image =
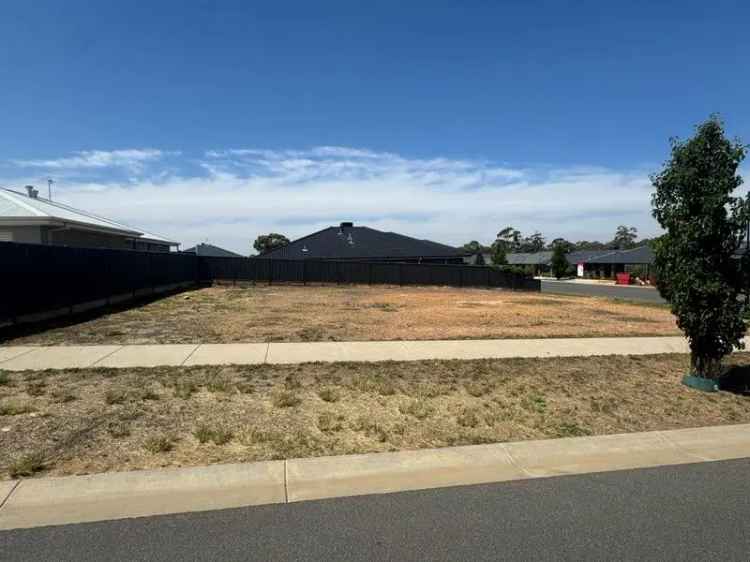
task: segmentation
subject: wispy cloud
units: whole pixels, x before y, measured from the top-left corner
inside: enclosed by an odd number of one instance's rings
[[[95,175],[84,180],[58,181],[56,195],[68,203],[190,244],[205,240],[248,254],[253,239],[262,232],[277,231],[294,238],[343,220],[457,245],[473,239],[489,243],[499,229],[509,224],[524,231],[540,230],[550,238],[561,236],[571,239],[610,239],[618,223],[636,226],[644,237],[659,231],[650,214],[650,183],[645,170],[613,170],[594,166],[557,168],[538,166],[515,167],[491,161],[442,158],[421,159],[360,148],[322,146],[299,150],[271,150],[260,148],[237,148],[207,151],[194,157],[184,157],[166,167],[161,150],[93,151],[76,154]],[[149,167],[130,167],[133,176],[121,181],[109,172],[118,160],[128,161],[149,163]],[[64,168],[64,159],[37,162],[39,173]],[[2,183],[22,185],[33,181],[34,175],[17,175]]]
[[[97,169],[106,168],[124,168],[134,172],[142,171],[144,163],[161,159],[166,153],[161,150],[146,148],[141,149],[130,149],[107,151],[99,150],[81,151],[77,152],[72,156],[55,159],[39,160],[13,160],[14,164],[21,167],[42,168],[53,170]]]

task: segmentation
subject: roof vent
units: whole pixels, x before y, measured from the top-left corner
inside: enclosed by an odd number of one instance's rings
[[[35,186],[30,185],[26,185],[25,188],[27,191],[28,197],[36,199],[38,195],[38,190],[33,187]]]

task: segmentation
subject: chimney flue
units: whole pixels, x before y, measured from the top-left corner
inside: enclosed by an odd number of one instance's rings
[[[34,186],[30,185],[26,185],[25,187],[27,191],[27,193],[30,198],[34,198],[36,199],[38,194],[38,190],[35,189]]]

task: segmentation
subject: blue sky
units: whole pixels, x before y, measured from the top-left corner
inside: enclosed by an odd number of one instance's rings
[[[477,238],[488,243],[504,225],[577,239],[609,237],[618,223],[636,224],[644,235],[657,232],[648,210],[648,177],[668,155],[668,137],[689,135],[693,125],[717,111],[724,117],[729,133],[750,141],[747,2],[252,2],[34,2],[6,2],[0,22],[0,124],[0,185],[14,187],[54,177],[59,199],[192,243],[206,239],[243,252],[258,233],[276,229],[293,236],[346,219],[451,243]]]

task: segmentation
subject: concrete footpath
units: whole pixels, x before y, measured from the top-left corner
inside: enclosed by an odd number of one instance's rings
[[[118,473],[0,482],[0,529],[4,530],[259,505],[508,481],[745,458],[750,457],[750,424],[741,425],[495,444],[438,449],[222,465],[194,468]]]
[[[529,357],[561,357],[615,355],[640,355],[689,352],[687,342],[682,336],[668,337],[553,338],[539,339],[339,342],[212,344],[112,345],[78,346],[0,346],[0,370],[31,370],[97,367],[118,367],[123,368],[142,367],[240,364],[291,364],[309,362],[328,362],[351,361],[359,362],[392,360],[400,361],[440,359],[471,359]]]

